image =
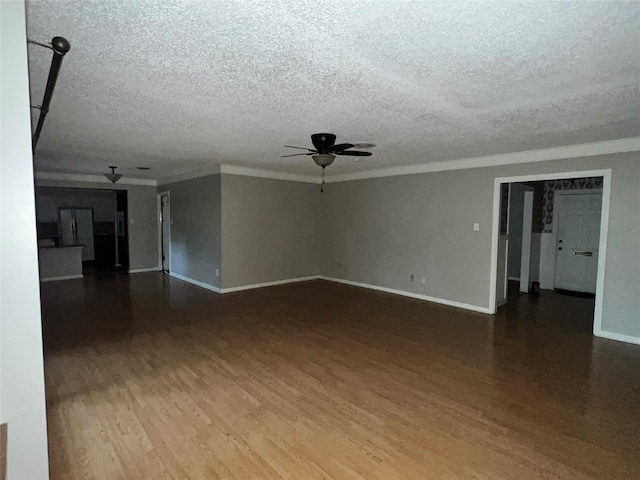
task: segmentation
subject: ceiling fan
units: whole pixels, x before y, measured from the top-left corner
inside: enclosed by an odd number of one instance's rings
[[[286,145],[285,147],[303,150],[307,150],[307,153],[301,153],[281,156],[280,158],[299,156],[311,156],[316,164],[322,168],[322,176],[321,193],[323,190],[325,168],[331,165],[335,159],[336,155],[352,156],[357,157],[371,156],[373,153],[356,150],[349,150],[352,148],[372,148],[376,144],[366,143],[347,143],[335,144],[336,139],[336,135],[328,133],[317,133],[311,135],[312,144],[316,149]]]

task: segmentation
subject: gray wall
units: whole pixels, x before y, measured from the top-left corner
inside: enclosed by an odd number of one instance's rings
[[[120,184],[113,185],[106,183],[85,182],[54,180],[37,180],[37,185],[59,187],[115,190],[124,190],[128,191],[129,242],[130,270],[158,268],[158,249],[156,191],[156,186],[144,186]]]
[[[640,153],[633,153],[394,177],[329,184],[324,195],[325,207],[321,212],[325,262],[324,275],[417,293],[488,308],[494,178],[498,177],[608,168],[612,168],[612,187],[602,330],[640,337]],[[473,222],[480,222],[480,232],[473,232]],[[425,285],[419,280],[423,275],[426,279]],[[412,272],[417,278],[410,282]]]
[[[36,200],[37,216],[38,222],[58,222],[59,208],[70,207],[89,207],[93,209],[93,218],[94,222],[114,222],[116,209],[115,196],[114,192],[90,190],[54,189],[46,187],[39,187],[36,191]]]
[[[221,270],[221,234],[220,230],[221,220],[221,177],[219,174],[158,186],[158,192],[170,191],[171,239],[171,271],[183,276],[218,287],[222,286],[221,277],[216,275],[216,269]]]
[[[222,238],[223,284],[225,288],[315,275],[319,273],[321,260],[318,215],[322,196],[317,185],[278,180],[222,174]]]

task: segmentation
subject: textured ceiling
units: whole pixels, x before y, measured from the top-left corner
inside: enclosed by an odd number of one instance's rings
[[[127,176],[157,179],[223,163],[290,173],[318,173],[310,157],[277,158],[291,152],[283,144],[310,145],[310,133],[328,131],[338,135],[338,141],[378,143],[373,156],[356,163],[348,157],[339,158],[331,168],[334,174],[639,136],[640,130],[640,2],[441,2],[381,0],[201,1],[112,0],[88,1],[29,1],[28,6],[28,37],[43,42],[58,34],[69,38],[72,48],[65,60],[36,155],[36,170],[102,174],[110,164],[119,165]],[[30,45],[32,103],[40,104],[50,61],[50,51]],[[146,172],[135,170],[136,165],[152,167]]]

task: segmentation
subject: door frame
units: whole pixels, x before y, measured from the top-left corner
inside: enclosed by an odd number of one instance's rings
[[[559,190],[554,193],[554,203],[552,225],[552,239],[553,245],[557,248],[558,222],[559,221],[558,214],[558,210],[555,205],[556,195],[585,194],[602,194],[604,190],[598,189],[569,189],[565,190]],[[553,286],[555,289],[555,278],[556,268],[557,254],[557,250],[558,249],[554,249],[555,254],[554,258],[553,269]],[[602,203],[604,204],[604,199]]]
[[[157,193],[157,219],[158,241],[158,270],[164,272],[162,259],[163,251],[163,231],[162,212],[161,197],[166,196],[169,200],[169,206],[170,204],[170,193],[171,192],[167,191]],[[169,257],[167,260],[168,270],[171,271],[171,223],[169,218],[169,230],[168,241],[169,247],[168,249],[169,253]]]
[[[603,177],[602,200],[602,209],[600,230],[599,251],[594,315],[593,334],[602,337],[602,323],[605,270],[606,264],[610,206],[612,169],[599,169],[597,170],[573,171],[505,177],[494,177],[493,214],[492,235],[490,267],[489,313],[494,315],[497,311],[496,299],[497,287],[497,259],[500,222],[500,184],[505,183],[512,183],[587,177]]]

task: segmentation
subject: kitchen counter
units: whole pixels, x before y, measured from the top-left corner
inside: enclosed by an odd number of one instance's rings
[[[40,280],[44,281],[63,280],[83,277],[82,262],[82,253],[83,245],[68,245],[64,246],[39,246],[39,255]]]

